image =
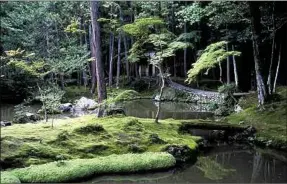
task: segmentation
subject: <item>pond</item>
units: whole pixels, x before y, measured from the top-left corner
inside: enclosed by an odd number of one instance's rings
[[[178,119],[203,119],[212,118],[213,114],[213,113],[207,110],[209,109],[208,104],[183,103],[185,102],[172,102],[166,101],[168,102],[161,102],[161,106],[160,119],[165,119],[169,118]],[[127,116],[133,116],[143,118],[154,118],[156,114],[158,105],[158,102],[148,99],[140,99],[142,100],[137,100],[127,101],[121,104]]]
[[[273,150],[267,150],[253,149],[248,146],[240,145],[230,145],[222,144],[211,149],[211,150],[204,153],[200,156],[195,164],[184,165],[182,168],[175,168],[171,170],[163,172],[159,172],[140,174],[118,175],[110,175],[97,177],[88,181],[90,183],[287,183],[287,157],[282,153],[278,153]]]
[[[212,118],[213,113],[207,110],[209,105],[205,104],[199,104],[179,102],[161,102],[161,108],[160,119],[165,119],[169,118],[178,119],[203,119]],[[143,118],[154,118],[157,111],[157,107],[158,103],[150,99],[143,99],[139,100],[134,100],[123,102],[118,105],[122,106],[127,116],[131,116]],[[1,109],[0,107],[1,113],[0,120],[12,121],[15,113],[15,108],[13,107],[17,104],[1,104]],[[32,113],[36,113],[42,106],[38,104],[28,106],[28,111]],[[75,117],[71,114],[66,113],[61,115],[56,115],[55,118]]]

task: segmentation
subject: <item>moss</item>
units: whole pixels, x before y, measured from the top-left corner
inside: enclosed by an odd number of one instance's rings
[[[280,87],[276,90],[278,90],[278,95],[280,95],[280,100],[275,100],[265,105],[263,110],[257,109],[257,101],[256,94],[252,94],[240,99],[240,104],[244,109],[239,113],[234,113],[226,118],[226,122],[232,124],[236,124],[242,126],[250,125],[254,126],[257,130],[256,136],[258,141],[268,142],[266,141],[271,140],[273,145],[287,145],[287,139],[286,134],[287,130],[286,123],[287,115],[286,111],[287,107],[286,100],[287,100],[287,96],[285,92],[287,91],[287,87]]]
[[[102,125],[96,124],[91,124],[81,127],[75,129],[74,132],[81,134],[97,134],[104,131],[104,129]]]
[[[192,149],[197,149],[197,143],[195,142],[201,138],[186,134],[182,134],[178,132],[181,121],[171,119],[161,120],[159,124],[154,123],[154,119],[148,119],[129,117],[114,117],[95,118],[94,115],[86,115],[81,117],[70,119],[58,119],[54,120],[54,128],[52,128],[45,123],[31,124],[19,124],[1,129],[1,161],[7,164],[5,168],[11,168],[27,166],[34,164],[46,163],[57,160],[57,155],[64,155],[67,159],[88,158],[93,158],[99,156],[105,156],[113,154],[123,154],[131,152],[131,145],[137,145],[140,149],[150,152],[160,152],[163,147],[169,144],[176,144],[187,145]],[[165,142],[161,144],[152,144],[149,137],[154,134],[157,134],[159,138]],[[104,131],[97,131],[100,130],[104,129]]]
[[[144,171],[160,169],[165,169],[171,167],[175,165],[175,160],[173,156],[167,153],[144,153],[142,154],[135,154],[113,155],[105,157],[99,157],[92,159],[77,159],[68,161],[60,162],[53,162],[46,164],[28,167],[28,168],[15,169],[4,174],[12,174],[18,177],[21,182],[30,183],[41,183],[45,182],[48,183],[67,182],[76,181],[84,178],[107,173],[124,173]]]
[[[1,172],[1,178],[0,176],[1,180],[1,183],[21,183],[19,179],[20,178],[18,178],[12,174],[7,172]]]

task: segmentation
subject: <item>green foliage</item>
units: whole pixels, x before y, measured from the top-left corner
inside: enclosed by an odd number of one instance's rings
[[[182,27],[185,21],[192,25],[195,23],[199,22],[205,15],[205,13],[206,13],[204,8],[202,8],[200,4],[202,2],[195,2],[188,6],[183,7],[181,11],[176,12],[176,15],[180,22],[179,27]]]
[[[241,53],[237,51],[227,51],[225,50],[225,46],[227,43],[226,41],[222,41],[220,42],[214,43],[208,46],[203,52],[196,62],[191,65],[193,66],[188,72],[188,76],[186,80],[186,82],[190,83],[195,80],[196,80],[196,76],[200,74],[203,70],[207,70],[214,67],[219,63],[225,60],[226,60],[227,57],[232,56],[240,56]]]
[[[96,175],[107,173],[125,173],[130,172],[130,173],[142,171],[146,171],[160,169],[165,169],[171,167],[175,165],[175,160],[173,156],[167,153],[144,153],[142,154],[135,154],[113,155],[105,157],[101,157],[90,159],[78,159],[67,161],[65,161],[65,164],[59,165],[55,162],[50,163],[41,165],[33,166],[27,168],[17,169],[11,171],[5,172],[2,174],[10,173],[18,177],[21,182],[28,183],[41,183],[70,182],[75,181]]]
[[[78,27],[80,27],[80,22],[77,20],[72,20],[70,24],[66,27],[64,31],[70,33],[82,34],[86,34],[85,30],[82,30]]]
[[[163,20],[157,17],[151,17],[147,18],[143,18],[137,19],[133,23],[122,26],[123,31],[135,37],[142,37],[149,34],[151,32],[149,28],[151,27],[149,26],[159,26],[164,25],[164,24]]]
[[[38,99],[42,102],[43,106],[42,105],[42,110],[46,110],[46,112],[51,113],[55,113],[59,111],[59,109],[58,109],[61,103],[61,101],[65,92],[60,89],[56,84],[51,84],[53,85],[44,86],[44,88],[40,88],[39,86],[39,96],[35,98]]]

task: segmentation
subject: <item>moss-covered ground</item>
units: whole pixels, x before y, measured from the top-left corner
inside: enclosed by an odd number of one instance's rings
[[[1,183],[14,183],[20,181],[26,183],[54,183],[65,182],[78,181],[85,178],[97,175],[108,173],[126,173],[155,170],[162,169],[170,168],[176,164],[175,158],[171,155],[167,153],[154,153],[149,152],[141,154],[134,154],[112,155],[104,157],[99,157],[91,159],[76,159],[68,161],[58,161],[40,165],[36,165],[24,168],[16,169],[9,171],[1,172],[4,178],[1,177]]]
[[[100,118],[95,118],[92,114],[80,117],[71,119],[62,119],[54,120],[54,128],[51,127],[51,122],[34,124],[16,124],[10,127],[1,128],[1,165],[6,168],[11,168],[27,166],[34,164],[41,164],[58,160],[69,159],[90,158],[94,158],[98,156],[105,156],[113,154],[137,153],[146,152],[160,152],[163,148],[169,144],[176,144],[187,145],[192,149],[196,149],[197,146],[196,141],[201,138],[185,134],[178,133],[178,129],[180,125],[180,121],[169,119],[163,120],[158,124],[154,123],[154,119],[145,119],[130,117],[119,116]],[[161,139],[162,141],[154,140],[154,137]]]
[[[278,87],[277,91],[276,99],[274,99],[270,102],[264,106],[264,109],[257,108],[257,94],[251,94],[243,98],[239,101],[239,105],[244,109],[239,113],[234,113],[226,118],[226,122],[231,124],[244,125],[242,126],[250,125],[254,126],[257,130],[256,136],[258,140],[265,141],[270,141],[271,139],[271,144],[287,145],[287,87]]]

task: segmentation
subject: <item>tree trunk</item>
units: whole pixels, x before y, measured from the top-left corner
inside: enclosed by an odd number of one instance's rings
[[[228,55],[227,60],[227,64],[226,62],[227,66],[227,69],[226,67],[227,70],[226,69],[227,74],[227,84],[230,84],[230,59]],[[228,51],[228,42],[226,45],[226,51]]]
[[[63,91],[65,87],[64,82],[64,74],[62,73],[60,73],[60,80],[61,84],[61,88]]]
[[[272,47],[271,54],[271,59],[269,67],[268,76],[267,82],[268,92],[270,96],[272,93],[272,67],[274,58],[275,42],[275,35],[273,35]]]
[[[93,60],[91,63],[90,72],[91,70],[91,93],[93,94],[95,93],[96,85],[96,60]],[[95,35],[91,32],[93,32],[91,27],[92,27],[91,25],[89,30],[90,37],[89,35],[90,39],[90,48],[92,57],[95,58],[95,47],[93,45],[93,35]]]
[[[219,67],[220,71],[219,76],[219,80],[222,84],[222,69],[221,62],[219,62]]]
[[[117,89],[119,87],[119,83],[120,71],[120,61],[121,57],[120,59],[121,47],[121,33],[119,33],[118,38],[118,53],[117,66],[116,81],[116,85]]]
[[[92,40],[93,45],[92,45],[94,49],[93,48],[94,53],[92,53],[96,60],[96,67],[97,85],[98,99],[98,103],[100,103],[107,98],[106,88],[104,76],[104,66],[102,60],[101,51],[101,47],[100,26],[97,20],[98,20],[99,16],[98,14],[99,12],[99,2],[97,1],[91,1],[91,12],[92,28],[93,42]]]
[[[267,97],[265,86],[262,75],[261,66],[261,56],[259,44],[260,44],[260,40],[261,26],[260,22],[261,18],[259,6],[258,2],[248,2],[251,15],[251,29],[252,33],[253,51],[255,67],[256,78],[258,97],[258,106],[260,106],[264,105],[265,102]]]
[[[128,82],[130,79],[130,74],[129,63],[127,57],[128,59],[127,50],[127,40],[126,35],[123,35],[124,49],[125,58],[126,70],[126,74]]]
[[[184,64],[183,62],[184,66],[183,69],[184,67],[184,75],[186,78],[187,74],[187,60],[186,62],[187,54],[187,48],[184,48]],[[185,21],[184,26],[184,33],[188,32],[187,31],[186,28],[187,30],[186,26],[187,28],[186,23]],[[186,39],[185,37],[185,41],[186,43]]]
[[[233,57],[233,63],[234,75],[235,85],[237,89],[238,87],[238,76],[236,62],[234,54]],[[232,49],[234,52],[234,45],[232,45]]]
[[[114,42],[114,37],[113,33],[110,33],[110,39],[109,54],[109,86],[112,86],[113,74],[113,58]]]
[[[161,80],[162,85],[161,83],[161,85],[159,97],[159,102],[156,115],[155,118],[155,123],[158,123],[160,113],[161,107],[161,99],[165,85],[165,80],[163,75],[162,68],[160,65],[159,67],[158,67]]]
[[[278,60],[278,65],[277,63],[275,78],[274,78],[273,93],[277,92],[276,91],[276,84],[278,76],[279,70],[281,59],[281,46],[283,45],[280,45],[279,53]]]

